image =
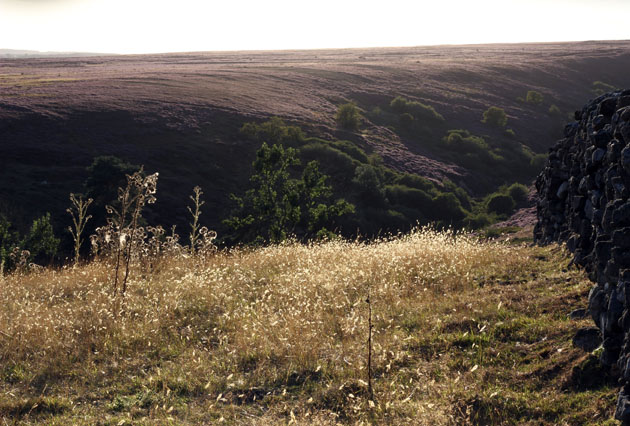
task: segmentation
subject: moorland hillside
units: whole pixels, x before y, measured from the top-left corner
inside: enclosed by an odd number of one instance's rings
[[[630,86],[626,71],[630,66],[629,42],[589,42],[581,43],[460,46],[306,51],[204,53],[70,58],[1,59],[0,68],[0,208],[17,229],[26,230],[34,219],[50,211],[57,233],[67,225],[68,193],[85,192],[86,170],[98,156],[113,155],[132,165],[144,165],[148,172],[160,172],[160,207],[145,214],[151,223],[185,225],[186,202],[195,184],[203,187],[208,207],[204,223],[226,235],[222,222],[234,208],[229,193],[243,194],[249,185],[252,161],[262,142],[279,143],[296,148],[303,166],[315,159],[329,179],[335,198],[344,198],[357,207],[354,215],[335,225],[347,235],[369,235],[409,228],[417,222],[441,221],[445,225],[480,227],[504,217],[524,201],[505,199],[506,185],[531,183],[543,165],[547,149],[559,136],[566,120],[583,101],[613,87]],[[340,106],[352,101],[361,113],[357,125],[336,120]],[[275,116],[284,121],[276,126],[259,127]],[[503,198],[490,203],[497,190]],[[244,133],[245,123],[255,123]]]

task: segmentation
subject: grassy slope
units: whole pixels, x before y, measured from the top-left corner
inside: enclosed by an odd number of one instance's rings
[[[400,424],[603,424],[613,415],[616,386],[598,367],[594,357],[572,347],[571,338],[578,327],[592,325],[590,320],[570,321],[566,313],[584,305],[590,284],[581,271],[566,268],[569,259],[557,245],[544,248],[502,242],[480,242],[471,237],[452,237],[426,231],[369,245],[335,242],[312,246],[291,245],[219,254],[207,259],[163,259],[152,273],[135,270],[123,311],[113,308],[107,265],[95,263],[79,267],[4,277],[0,289],[3,304],[0,310],[0,417],[10,422],[66,424],[194,424],[224,421],[229,424],[356,424],[368,422]],[[370,286],[374,321],[374,402],[368,402],[366,384],[367,290]]]

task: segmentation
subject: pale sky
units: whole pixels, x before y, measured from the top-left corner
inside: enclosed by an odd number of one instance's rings
[[[630,39],[630,0],[442,0],[426,1],[376,0],[134,0],[0,0],[0,48],[57,51],[124,53],[143,53],[231,50],[292,49],[403,46],[446,44],[564,41]]]

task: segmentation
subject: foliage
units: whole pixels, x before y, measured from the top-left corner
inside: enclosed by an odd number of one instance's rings
[[[487,200],[487,208],[488,212],[495,213],[501,215],[510,215],[513,211],[516,205],[515,201],[514,201],[510,195],[500,193],[496,193],[489,196]]]
[[[361,121],[361,115],[357,106],[354,103],[351,102],[340,105],[335,116],[336,122],[343,128],[349,130],[357,130]]]
[[[420,121],[430,120],[442,122],[445,118],[435,110],[434,107],[422,103],[417,101],[412,101],[400,96],[398,96],[390,102],[390,108],[397,113],[401,115],[401,124],[406,124],[410,121],[408,117],[403,118],[403,114],[409,114],[413,118],[417,119]]]
[[[435,220],[444,225],[449,225],[459,227],[462,221],[466,216],[465,212],[462,208],[460,201],[453,193],[443,193],[436,196],[433,200],[433,206],[434,210],[432,219]]]
[[[618,90],[615,86],[598,80],[593,82],[591,92],[596,96],[600,96],[606,93]]]
[[[70,195],[70,199],[72,207],[66,210],[72,217],[73,226],[67,228],[73,237],[74,247],[74,263],[76,264],[79,262],[82,243],[82,235],[85,229],[86,224],[90,220],[92,216],[87,214],[87,210],[93,201],[93,198],[84,199],[82,195],[76,195],[72,193]]]
[[[544,101],[544,97],[543,96],[540,92],[532,90],[528,90],[526,97],[526,102],[532,104],[536,105],[540,105]]]
[[[482,123],[484,123],[495,126],[500,127],[505,127],[507,123],[507,116],[505,112],[502,108],[491,106],[483,113]]]
[[[414,118],[410,113],[404,112],[406,113],[402,113],[399,117],[400,126],[403,128],[407,129],[411,128],[414,124],[415,119]]]
[[[0,214],[0,277],[6,270],[10,269],[11,263],[10,254],[15,247],[19,245],[19,237],[16,232],[12,229],[12,223],[2,214]]]
[[[459,152],[488,153],[491,149],[487,142],[482,137],[471,135],[468,131],[462,130],[449,130],[447,136],[445,136],[444,141],[447,147]]]
[[[224,222],[237,233],[236,241],[255,243],[280,242],[294,235],[301,237],[313,237],[318,234],[327,233],[337,217],[353,212],[355,207],[341,199],[331,204],[329,200],[332,193],[331,187],[326,183],[327,177],[319,172],[318,163],[313,161],[308,163],[304,169],[300,179],[290,178],[290,168],[301,164],[293,148],[284,149],[281,145],[268,145],[263,143],[253,163],[254,173],[250,179],[252,186],[243,197],[232,196],[237,205],[237,213]]]
[[[561,117],[562,115],[562,113],[560,109],[557,105],[553,104],[549,107],[548,113],[549,115],[557,117]]]
[[[260,143],[265,142],[272,144],[294,144],[303,142],[305,137],[300,127],[296,126],[287,125],[283,120],[278,117],[272,117],[271,119],[260,124],[251,122],[246,123],[241,127],[240,132],[247,137]]]
[[[384,205],[386,201],[385,189],[380,177],[375,167],[369,164],[362,164],[355,169],[355,174],[352,182],[358,190],[360,195],[363,200],[373,205]]]
[[[57,252],[60,240],[55,237],[51,221],[50,213],[46,213],[45,215],[34,220],[28,233],[25,237],[21,245],[24,249],[29,251],[34,262],[38,264],[51,261]]]
[[[514,183],[507,188],[507,193],[515,202],[517,207],[522,206],[527,203],[529,193],[529,189],[524,184]]]

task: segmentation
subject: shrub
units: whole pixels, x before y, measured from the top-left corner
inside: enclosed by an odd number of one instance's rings
[[[453,193],[443,193],[436,196],[433,200],[433,218],[447,224],[457,225],[465,218],[466,214],[462,208],[460,201]]]
[[[359,126],[361,118],[361,115],[358,108],[354,103],[350,102],[339,106],[338,110],[335,117],[336,122],[343,128],[349,130],[357,130]]]
[[[608,92],[612,92],[618,89],[614,86],[609,84],[601,81],[595,81],[592,83],[592,87],[591,91],[597,96],[600,96]]]
[[[512,213],[514,209],[516,204],[514,200],[509,195],[501,194],[500,193],[489,196],[487,203],[487,211],[491,213],[495,213],[501,215],[508,215]]]
[[[517,138],[516,137],[515,131],[512,129],[506,129],[505,131],[505,135],[510,138],[513,139]]]
[[[45,214],[45,215],[33,221],[30,230],[23,243],[23,247],[31,253],[31,259],[37,263],[51,260],[57,252],[60,240],[55,237],[51,222],[50,212]]]
[[[418,175],[408,173],[404,173],[396,177],[395,183],[406,186],[412,188],[419,189],[426,192],[431,193],[435,192],[435,185],[429,180],[425,178]]]
[[[515,183],[508,187],[507,191],[507,195],[509,195],[515,202],[517,206],[523,205],[527,202],[529,191],[525,185],[517,183]]]
[[[251,122],[246,123],[241,127],[240,132],[247,137],[260,143],[265,142],[272,144],[279,144],[289,142],[301,142],[306,138],[299,126],[288,126],[283,120],[278,117],[274,117],[269,120],[260,124]]]
[[[432,197],[424,191],[402,185],[389,185],[385,187],[388,200],[393,204],[399,204],[408,207],[414,208],[420,211],[430,211],[430,207],[432,203]]]
[[[444,117],[440,114],[431,106],[415,101],[409,101],[408,99],[398,96],[390,102],[390,108],[400,114],[407,113],[418,119],[422,120],[422,119],[438,121],[444,121]]]
[[[447,135],[443,140],[448,147],[457,152],[464,153],[479,153],[486,154],[490,152],[491,148],[488,144],[482,137],[471,135],[468,131],[462,130],[449,130]]]
[[[548,111],[549,115],[554,116],[562,116],[562,113],[560,109],[557,105],[553,104],[552,104],[549,109]]]
[[[385,190],[376,169],[372,165],[366,164],[362,164],[356,168],[354,177],[352,181],[357,188],[363,200],[369,204],[378,206],[386,204]]]
[[[412,127],[415,121],[413,116],[409,113],[404,113],[400,115],[399,120],[400,124],[402,128],[408,129]]]
[[[467,228],[472,229],[476,229],[483,228],[491,224],[492,222],[491,218],[489,217],[487,213],[481,212],[474,215],[470,215],[464,220],[464,224]]]
[[[543,95],[539,92],[532,90],[531,90],[527,92],[526,98],[526,102],[531,104],[538,105],[542,104],[542,103],[544,99]]]
[[[483,123],[495,126],[502,127],[506,126],[507,122],[507,116],[505,112],[502,108],[491,106],[483,113],[483,117],[482,121]]]

